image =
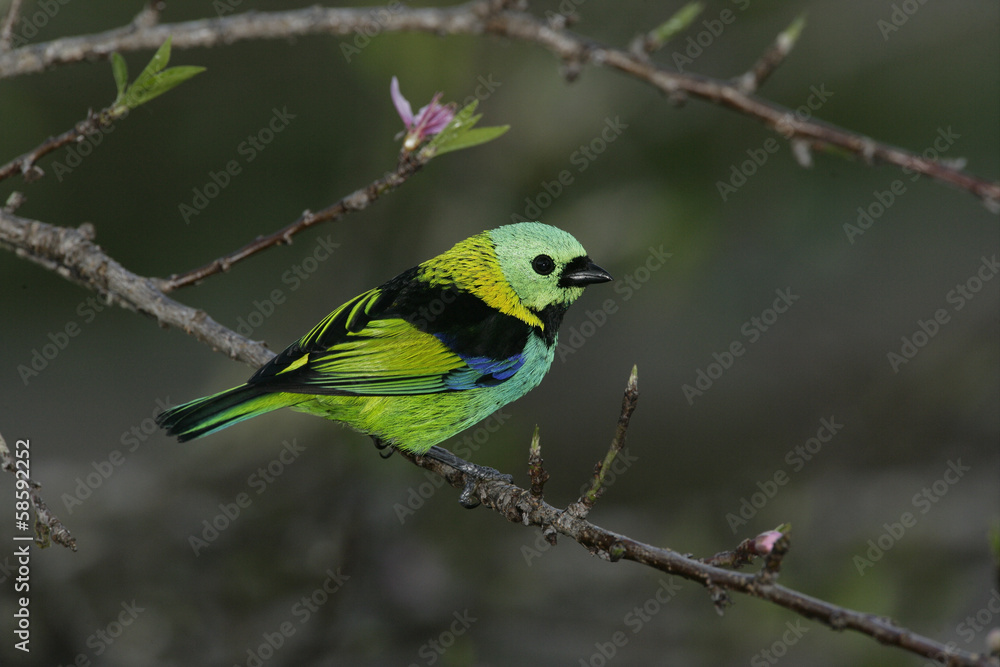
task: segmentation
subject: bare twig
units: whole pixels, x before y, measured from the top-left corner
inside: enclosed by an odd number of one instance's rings
[[[777,576],[781,561],[788,551],[790,545],[789,534],[791,529],[789,524],[783,524],[774,530],[765,532],[753,538],[744,539],[735,550],[720,552],[701,561],[714,566],[738,568],[751,563],[758,557],[765,556],[765,566],[758,576],[770,582]]]
[[[108,256],[93,240],[93,226],[84,224],[80,229],[64,228],[25,218],[0,210],[0,247],[10,248],[18,255],[57,273],[63,277],[98,293],[109,303],[154,317],[161,324],[174,326],[232,358],[257,367],[274,356],[263,344],[246,339],[216,322],[203,311],[188,307],[167,297],[151,279],[136,275]]]
[[[12,0],[7,13],[0,28],[0,51],[6,51],[10,49],[13,41],[13,28],[19,14],[22,0]]]
[[[191,271],[158,281],[159,288],[165,293],[196,283],[211,275],[226,271],[237,262],[272,246],[291,242],[292,236],[321,222],[338,220],[348,213],[363,210],[383,195],[393,191],[424,166],[431,159],[432,154],[421,151],[405,153],[394,171],[343,198],[334,204],[316,213],[306,211],[294,222],[270,234],[258,237],[238,250]]]
[[[451,8],[409,8],[405,6],[380,18],[381,32],[425,32],[437,35],[492,34],[539,45],[563,60],[567,73],[578,72],[582,65],[603,66],[624,73],[665,92],[671,98],[684,95],[712,102],[756,119],[791,141],[801,141],[815,149],[836,147],[869,163],[884,162],[918,173],[974,194],[993,210],[1000,210],[1000,183],[985,181],[943,161],[929,159],[842,128],[811,119],[799,119],[791,109],[747,94],[732,82],[669,70],[625,49],[611,48],[528,14],[504,8],[506,4],[486,0],[474,0]],[[110,53],[157,48],[170,35],[174,49],[217,46],[250,39],[280,39],[309,34],[351,35],[371,23],[370,8],[312,8],[280,12],[254,12],[218,18],[149,26],[131,25],[102,33],[54,40],[0,53],[0,79],[37,72],[56,65],[110,57]]]
[[[26,197],[20,191],[13,191],[8,197],[7,201],[4,203],[3,210],[9,213],[13,213],[25,203]]]
[[[598,556],[613,561],[625,559],[696,581],[707,587],[721,606],[728,600],[725,590],[756,596],[838,629],[852,629],[884,642],[933,659],[947,658],[954,664],[988,666],[986,657],[952,648],[914,633],[885,618],[846,609],[778,585],[756,575],[727,570],[603,529],[565,510],[559,510],[522,488],[496,480],[479,482],[474,491],[481,503],[517,523],[541,527],[551,543],[559,532],[573,539]],[[78,230],[55,227],[0,211],[0,245],[13,248],[16,253],[102,295],[110,303],[154,316],[162,323],[174,325],[231,357],[257,367],[272,359],[274,353],[211,320],[205,313],[176,302],[163,294],[152,280],[135,275],[110,258],[92,240],[88,227]],[[443,477],[453,486],[463,490],[469,485],[465,474],[429,457],[418,457],[401,450],[401,455]]]
[[[699,583],[706,587],[720,612],[730,601],[727,591],[741,593],[765,600],[822,623],[835,630],[853,630],[889,645],[951,665],[965,665],[973,667],[991,667],[989,657],[954,648],[898,625],[891,619],[845,608],[779,585],[758,573],[743,573],[721,568],[665,548],[656,547],[610,531],[548,504],[533,495],[531,491],[497,480],[480,482],[476,490],[481,503],[515,523],[540,527],[569,537],[600,558],[611,561],[628,560]],[[455,488],[463,489],[468,485],[465,474],[429,457],[419,457],[401,450],[402,455],[416,465],[439,474]]]
[[[602,495],[605,489],[604,484],[606,476],[618,454],[624,445],[631,416],[635,409],[639,395],[637,383],[637,367],[633,366],[625,390],[615,434],[603,461],[596,464],[590,485],[577,501],[566,510],[580,519],[586,518],[598,498]]]
[[[717,553],[713,556],[702,559],[706,564],[718,567],[724,567],[737,569],[745,565],[752,564],[759,555],[754,547],[754,539],[748,538],[740,542],[736,549]]]
[[[674,13],[669,19],[652,30],[633,39],[629,47],[630,52],[639,57],[645,59],[651,54],[662,48],[665,44],[678,34],[687,29],[696,18],[704,10],[704,6],[699,2],[689,2]]]
[[[536,425],[529,450],[529,477],[531,481],[530,489],[532,496],[538,499],[542,499],[545,482],[549,479],[549,474],[544,468],[544,461],[541,456],[540,441],[540,435],[538,426]]]
[[[780,33],[772,44],[751,68],[751,69],[735,80],[736,87],[745,94],[753,94],[784,60],[792,50],[805,24],[804,15],[799,15],[787,29]]]
[[[0,166],[0,181],[18,173],[22,173],[28,182],[44,176],[44,172],[36,165],[38,159],[70,143],[81,141],[86,137],[106,129],[114,120],[118,120],[127,116],[127,110],[123,113],[113,115],[110,107],[96,113],[90,110],[86,119],[77,123],[75,127],[55,137],[50,138],[32,150],[18,157],[4,165]]]
[[[11,453],[2,435],[0,435],[0,468],[13,474],[25,489],[34,509],[35,515],[35,543],[41,548],[49,547],[52,541],[76,552],[77,548],[75,539],[57,516],[51,512],[38,492],[42,486],[29,477],[24,466],[18,466],[17,462]],[[27,459],[20,459],[22,463]]]
[[[625,51],[604,47],[532,16],[503,8],[507,4],[480,0],[445,9],[403,9],[386,17],[383,32],[418,31],[439,34],[495,34],[540,45],[560,57],[572,69],[588,64],[619,70],[670,94],[684,93],[731,108],[761,121],[802,146],[838,146],[870,162],[883,161],[950,183],[993,203],[1000,201],[1000,185],[979,180],[948,164],[929,160],[835,127],[811,121],[798,121],[789,109],[746,95],[730,82],[672,72]],[[605,560],[630,560],[701,583],[720,606],[728,600],[727,590],[761,598],[838,629],[851,629],[925,657],[965,665],[989,665],[987,657],[954,649],[901,627],[888,619],[846,609],[773,583],[786,544],[765,566],[766,575],[730,571],[603,529],[568,511],[554,508],[531,491],[497,480],[480,483],[474,490],[482,503],[514,522],[542,527],[548,537],[561,532]],[[272,358],[274,353],[213,321],[206,313],[175,302],[164,294],[163,287],[176,288],[129,272],[94,243],[92,226],[68,230],[0,211],[0,245],[101,295],[110,303],[155,317],[161,323],[175,326],[236,359],[257,367]],[[108,57],[111,52],[156,48],[171,34],[174,48],[220,45],[243,39],[280,38],[315,33],[349,35],[370,21],[370,9],[310,9],[289,12],[251,13],[231,17],[167,25],[144,21],[98,35],[62,39],[0,53],[0,78],[39,71],[58,64]],[[438,474],[460,490],[469,486],[465,474],[429,457],[415,457],[402,452],[405,457]],[[13,167],[14,171],[33,164],[38,155]],[[627,391],[619,424],[626,423]],[[594,498],[603,486],[597,481]]]

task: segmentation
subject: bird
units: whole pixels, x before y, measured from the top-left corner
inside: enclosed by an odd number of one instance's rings
[[[374,439],[377,446],[436,458],[478,479],[505,478],[492,469],[465,462],[438,445],[527,393],[539,384],[551,366],[558,341],[558,330],[568,307],[582,295],[586,286],[613,280],[611,275],[592,261],[582,245],[570,233],[540,222],[519,222],[487,230],[455,244],[452,248],[347,301],[255,372],[243,385],[168,409],[157,416],[156,423],[184,443],[284,407],[341,422]]]

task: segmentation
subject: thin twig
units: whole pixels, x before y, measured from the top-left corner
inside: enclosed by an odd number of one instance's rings
[[[633,366],[624,392],[621,409],[614,436],[604,459],[596,465],[589,487],[576,502],[566,510],[581,519],[586,518],[598,498],[603,494],[605,489],[604,484],[607,474],[617,456],[624,446],[631,417],[636,407],[639,395],[637,383],[637,367]]]
[[[751,564],[756,560],[759,555],[754,547],[754,539],[748,538],[742,541],[735,549],[717,553],[713,556],[702,559],[702,562],[712,566],[738,569],[743,566]]]
[[[57,516],[50,511],[38,491],[42,486],[26,474],[22,475],[24,468],[18,466],[7,445],[1,433],[0,436],[0,468],[11,473],[20,481],[24,481],[35,513],[35,543],[41,548],[49,547],[52,541],[60,545],[77,551],[76,540]]]
[[[13,28],[19,14],[22,0],[12,0],[7,13],[0,28],[0,51],[6,51],[10,49],[13,41]]]
[[[249,340],[216,322],[203,311],[186,306],[167,297],[152,279],[136,275],[108,256],[93,240],[93,226],[87,225],[77,229],[59,227],[28,219],[0,210],[0,246],[12,249],[17,255],[55,272],[63,277],[98,293],[108,303],[154,317],[160,324],[174,326],[232,358],[258,368],[275,355],[261,343]]]
[[[630,560],[704,584],[723,605],[726,590],[752,595],[820,621],[836,629],[851,629],[917,654],[936,659],[947,658],[954,664],[988,667],[988,658],[952,648],[896,625],[891,620],[847,609],[760,579],[758,575],[729,571],[604,529],[537,499],[530,491],[496,480],[479,482],[474,491],[480,502],[512,521],[531,526],[539,526],[553,543],[557,532],[570,537],[598,556],[610,560]],[[0,246],[12,247],[16,253],[100,294],[109,303],[156,317],[162,323],[177,327],[235,359],[256,367],[269,361],[275,353],[214,322],[206,313],[182,305],[165,296],[151,279],[138,277],[107,256],[91,239],[90,231],[60,228],[0,211]],[[403,456],[446,479],[453,486],[463,490],[468,484],[465,474],[429,457],[419,457],[400,451]]]
[[[745,94],[753,94],[785,59],[793,48],[805,24],[804,15],[799,15],[788,28],[780,33],[771,45],[749,70],[735,80],[736,87]]]
[[[531,483],[530,488],[531,494],[534,498],[541,499],[544,497],[544,485],[549,478],[549,474],[544,467],[544,461],[541,456],[540,441],[540,434],[538,426],[536,425],[529,450],[529,476]]]
[[[586,548],[593,554],[608,561],[628,560],[699,583],[706,587],[720,612],[730,603],[727,591],[741,593],[765,600],[822,623],[835,630],[852,630],[874,638],[878,641],[946,664],[976,667],[993,667],[988,657],[949,646],[898,625],[891,619],[842,607],[771,582],[757,573],[744,573],[721,568],[666,548],[656,547],[603,528],[546,503],[532,495],[531,491],[499,480],[489,480],[478,483],[476,494],[483,505],[497,512],[512,522],[527,526],[535,526],[567,536]],[[465,474],[429,457],[419,457],[401,450],[402,455],[416,465],[439,474],[453,487],[463,490],[468,483]]]
[[[744,539],[734,550],[720,552],[701,561],[715,566],[738,568],[751,563],[758,557],[765,556],[765,565],[759,576],[763,576],[769,583],[777,576],[781,561],[788,551],[790,545],[789,536],[791,525],[786,523],[771,531],[767,531],[753,538]]]
[[[948,165],[924,159],[843,130],[813,122],[796,121],[789,110],[743,94],[730,83],[671,72],[619,50],[604,47],[525,14],[495,10],[494,3],[478,1],[447,9],[405,9],[391,16],[382,27],[384,32],[408,30],[449,34],[496,34],[542,45],[568,63],[606,66],[625,72],[668,93],[685,92],[753,116],[793,139],[818,146],[837,145],[869,161],[882,160],[949,182],[988,200],[1000,201],[1000,186],[971,177]],[[545,503],[529,491],[500,481],[486,481],[475,489],[482,503],[511,520],[567,535],[599,556],[610,560],[627,559],[702,583],[719,600],[725,599],[727,589],[762,598],[838,629],[851,629],[928,658],[966,665],[989,665],[986,657],[954,649],[895,625],[893,621],[840,607],[761,579],[758,574],[733,572],[613,533]],[[92,242],[92,229],[62,229],[0,211],[0,245],[102,295],[108,302],[156,317],[161,323],[175,325],[234,358],[258,367],[274,356],[269,350],[215,323],[204,312],[191,309],[166,297],[156,282],[127,271]],[[106,57],[113,52],[157,47],[169,33],[174,35],[174,48],[212,45],[243,39],[290,36],[321,32],[347,35],[370,20],[369,9],[333,10],[317,8],[292,12],[261,13],[147,28],[132,26],[95,36],[71,38],[0,53],[0,77],[37,71],[59,63]],[[431,458],[421,458],[417,464],[442,476],[459,489],[467,487],[465,475]]]
[[[19,173],[23,174],[27,182],[43,177],[44,173],[36,164],[40,158],[70,143],[77,142],[106,129],[113,121],[122,119],[127,115],[127,111],[116,115],[112,115],[112,108],[108,107],[99,112],[89,111],[86,119],[78,123],[71,129],[57,136],[50,138],[32,150],[14,159],[0,167],[0,181]]]
[[[400,160],[396,170],[343,198],[334,204],[316,213],[306,211],[294,222],[270,234],[258,237],[234,252],[185,273],[172,275],[168,280],[158,280],[158,285],[164,294],[198,282],[209,276],[229,270],[233,264],[272,246],[289,243],[294,235],[321,222],[337,220],[349,213],[365,209],[383,195],[393,191],[424,166],[431,158],[431,154],[418,151],[405,154]]]
[[[439,35],[474,35],[491,34],[539,45],[560,58],[568,72],[578,72],[582,65],[607,67],[643,81],[666,93],[669,98],[684,95],[709,101],[756,119],[791,141],[801,141],[815,149],[836,147],[869,163],[885,162],[918,173],[974,194],[993,210],[1000,210],[1000,183],[986,181],[940,160],[930,160],[919,155],[818,120],[797,118],[792,109],[746,94],[733,82],[670,70],[626,49],[608,47],[526,13],[504,9],[505,3],[475,0],[449,8],[411,8],[404,6],[380,18],[381,33],[424,32]],[[226,17],[141,27],[133,24],[103,33],[54,40],[0,53],[0,79],[37,72],[56,65],[110,57],[110,53],[157,48],[170,35],[173,49],[219,46],[250,39],[286,39],[299,35],[322,34],[348,36],[371,25],[370,8],[310,8],[290,11],[245,13]]]

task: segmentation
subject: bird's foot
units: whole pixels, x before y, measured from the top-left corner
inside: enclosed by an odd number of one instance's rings
[[[502,473],[492,468],[475,464],[464,460],[445,449],[438,446],[434,446],[422,455],[431,458],[447,465],[466,474],[467,480],[459,499],[460,504],[468,510],[477,506],[481,503],[474,495],[479,482],[483,481],[498,480],[510,484],[513,480],[511,475]]]
[[[375,446],[379,451],[379,456],[384,459],[388,459],[393,454],[394,450],[391,444],[384,441],[374,436],[371,436]]]

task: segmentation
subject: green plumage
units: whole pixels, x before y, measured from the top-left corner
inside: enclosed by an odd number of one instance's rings
[[[259,370],[244,385],[170,409],[159,416],[157,422],[181,441],[191,440],[284,406],[338,421],[390,444],[419,454],[476,423],[538,385],[552,363],[561,317],[588,284],[610,280],[611,276],[591,262],[582,246],[568,233],[536,221],[503,226],[466,239],[444,253],[345,303]]]

